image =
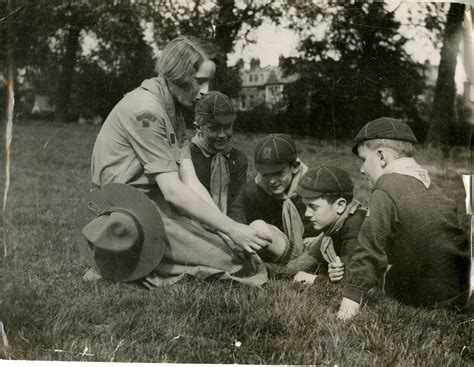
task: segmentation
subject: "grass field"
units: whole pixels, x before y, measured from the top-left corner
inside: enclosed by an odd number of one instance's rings
[[[335,318],[341,291],[340,287],[327,285],[309,286],[283,280],[273,281],[259,289],[225,283],[209,283],[187,278],[176,286],[149,291],[130,284],[119,284],[106,281],[86,282],[81,279],[87,267],[79,256],[75,232],[74,213],[89,186],[90,174],[90,156],[98,128],[93,126],[63,125],[41,122],[18,122],[14,129],[11,190],[2,227],[7,253],[0,252],[0,319],[5,324],[10,346],[0,350],[1,359],[99,361],[225,363],[260,364],[364,365],[474,365],[474,313],[458,315],[443,311],[428,311],[402,306],[379,296],[373,296],[369,306],[354,320],[348,323],[339,322]],[[366,201],[368,194],[365,182],[358,173],[360,163],[350,154],[350,142],[324,142],[309,138],[297,139],[302,158],[309,166],[328,160],[348,170],[354,178],[357,197]],[[463,195],[458,173],[466,167],[467,157],[460,152],[447,163],[436,151],[426,149],[419,152],[419,161],[429,167],[435,181],[445,188],[462,204]],[[250,156],[258,136],[237,134],[236,144]],[[458,170],[448,172],[445,167]]]

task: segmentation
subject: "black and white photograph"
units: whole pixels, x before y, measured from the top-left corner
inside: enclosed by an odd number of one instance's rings
[[[0,0],[0,130],[2,211],[0,225],[0,363],[79,362],[84,366],[94,362],[174,364],[445,366],[474,365],[474,144],[474,6],[467,1],[192,0]]]

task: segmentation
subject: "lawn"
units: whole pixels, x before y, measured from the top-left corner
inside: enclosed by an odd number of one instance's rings
[[[459,315],[443,311],[426,311],[400,305],[377,295],[372,296],[369,306],[352,322],[343,323],[334,319],[342,288],[329,285],[308,286],[284,280],[272,281],[260,289],[236,285],[228,282],[212,283],[187,279],[175,286],[149,291],[132,284],[119,284],[107,281],[86,282],[81,279],[87,267],[79,256],[75,224],[75,211],[89,186],[91,150],[99,128],[93,126],[66,125],[32,121],[17,123],[14,129],[12,160],[12,179],[6,214],[1,229],[4,240],[0,248],[0,319],[5,324],[10,348],[0,348],[0,359],[143,362],[358,365],[474,365],[474,313]],[[364,201],[369,197],[365,181],[358,173],[359,163],[350,151],[350,142],[322,141],[306,137],[297,139],[302,160],[311,165],[328,161],[347,169],[354,178],[357,197]],[[446,162],[436,150],[422,149],[418,154],[419,161],[430,169],[433,179],[457,199],[462,209],[463,195],[459,173],[468,166],[466,153],[459,152]],[[236,134],[236,144],[250,157],[258,135]],[[6,242],[7,255],[3,257],[3,246]],[[3,186],[4,172],[0,176]]]

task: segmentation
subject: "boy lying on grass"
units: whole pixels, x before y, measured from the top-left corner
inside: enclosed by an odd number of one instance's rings
[[[307,249],[300,257],[289,262],[288,268],[300,271],[295,275],[295,280],[307,283],[313,283],[316,277],[315,273],[328,275],[331,282],[338,282],[343,279],[345,266],[349,263],[353,253],[358,244],[358,233],[367,212],[359,202],[353,199],[353,183],[348,173],[339,167],[324,165],[308,170],[299,183],[297,191],[306,206],[305,215],[312,224],[314,229],[321,232],[320,236],[309,239]]]
[[[349,319],[357,313],[366,293],[384,275],[384,292],[404,304],[421,307],[462,309],[467,305],[469,297],[469,271],[470,267],[469,244],[466,235],[457,222],[456,207],[454,202],[448,199],[436,185],[431,182],[427,172],[412,158],[417,140],[409,126],[401,121],[391,118],[383,117],[366,124],[356,136],[353,151],[362,160],[361,173],[366,175],[372,189],[368,214],[359,232],[359,245],[356,249],[348,268],[338,318]]]
[[[289,260],[301,255],[303,248],[303,237],[316,234],[309,222],[304,224],[302,219],[305,209],[303,202],[296,192],[297,185],[307,168],[298,157],[294,142],[288,134],[270,134],[258,142],[254,152],[254,163],[258,173],[254,180],[246,183],[229,209],[229,216],[238,222],[249,224],[253,227],[266,233],[273,233],[272,245],[258,252],[265,263],[280,264],[286,264]]]

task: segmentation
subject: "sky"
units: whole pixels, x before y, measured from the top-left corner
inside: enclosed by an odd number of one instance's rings
[[[229,55],[228,60],[228,66],[234,65],[239,58],[242,58],[247,65],[252,57],[258,57],[261,62],[261,66],[271,65],[276,66],[280,55],[287,57],[297,55],[297,50],[299,38],[296,33],[281,26],[277,26],[269,22],[264,22],[260,27],[251,32],[250,37],[257,42],[248,45],[242,41],[237,42],[234,52]],[[424,35],[415,29],[409,30],[405,28],[403,31],[405,36],[409,39],[406,46],[406,50],[416,61],[423,62],[426,60],[433,65],[439,65],[440,53]],[[458,56],[456,75],[457,93],[462,94],[466,77],[464,70],[462,56]],[[403,6],[409,6],[409,4],[403,4],[396,12],[398,18],[403,19],[406,10]]]

